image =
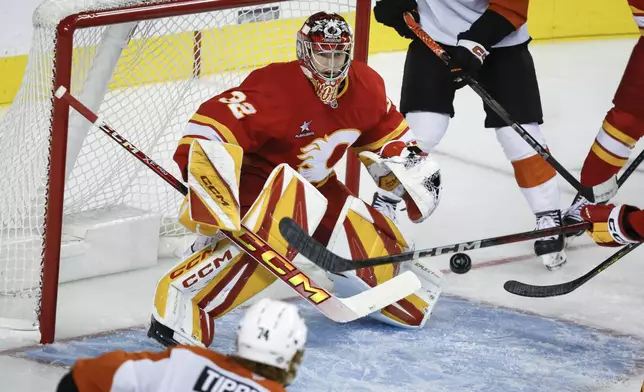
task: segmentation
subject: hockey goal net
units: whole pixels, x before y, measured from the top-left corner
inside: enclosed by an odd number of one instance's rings
[[[186,122],[202,101],[239,83],[248,72],[267,63],[294,59],[296,31],[308,15],[320,10],[339,12],[352,24],[356,39],[354,58],[366,61],[371,0],[286,1],[230,0],[45,0],[34,12],[33,40],[25,76],[12,106],[0,121],[0,166],[4,174],[0,178],[0,328],[40,330],[41,343],[53,342],[59,278],[61,282],[124,270],[164,250],[164,238],[180,237],[186,234],[175,222],[181,195],[61,102],[52,98],[56,86],[65,86],[80,100],[108,121],[117,131],[169,171],[179,176],[171,157]]]

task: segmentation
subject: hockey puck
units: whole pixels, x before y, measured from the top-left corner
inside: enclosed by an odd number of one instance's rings
[[[464,274],[470,271],[472,265],[471,258],[467,254],[463,253],[455,253],[450,259],[450,270],[457,274]]]

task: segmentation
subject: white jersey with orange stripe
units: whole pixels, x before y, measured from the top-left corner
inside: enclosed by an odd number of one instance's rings
[[[456,46],[458,34],[467,30],[489,7],[513,23],[517,29],[492,47],[503,47],[519,45],[529,40],[529,37],[526,20],[528,16],[515,9],[516,4],[509,5],[506,9],[505,3],[512,0],[499,1],[477,0],[417,0],[421,26],[434,40],[442,44]],[[527,8],[527,0],[513,1],[517,3],[525,3]]]

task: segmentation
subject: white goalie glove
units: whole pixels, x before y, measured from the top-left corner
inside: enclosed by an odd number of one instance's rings
[[[413,142],[407,143],[396,139],[384,145],[379,154],[367,151],[360,153],[359,157],[380,189],[374,200],[374,208],[379,203],[390,203],[393,210],[401,199],[405,201],[408,218],[415,223],[422,222],[432,214],[440,201],[442,185],[440,169],[437,163],[433,160]]]

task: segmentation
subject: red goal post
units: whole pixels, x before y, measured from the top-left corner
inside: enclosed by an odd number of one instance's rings
[[[14,167],[15,174],[0,187],[0,238],[0,327],[26,329],[25,324],[39,329],[41,343],[54,342],[59,282],[84,278],[103,268],[109,273],[125,270],[117,253],[91,271],[72,272],[66,277],[61,276],[61,261],[69,255],[69,271],[77,267],[79,243],[83,243],[84,258],[91,259],[92,241],[107,241],[96,245],[97,250],[114,247],[109,241],[121,241],[114,232],[139,230],[169,237],[182,233],[173,223],[180,200],[136,163],[83,124],[64,101],[52,99],[56,86],[64,86],[110,122],[136,145],[169,170],[175,170],[171,156],[182,126],[198,104],[219,91],[234,86],[251,70],[270,62],[294,59],[296,31],[306,16],[318,10],[338,11],[347,17],[355,32],[354,59],[367,61],[371,0],[282,1],[240,0],[101,0],[45,0],[34,16],[34,39],[25,78],[13,105],[0,121],[0,136],[14,140],[0,159],[0,167]],[[347,158],[345,183],[354,191],[358,190],[360,166],[355,155]],[[114,223],[102,222],[110,214],[115,214]],[[32,158],[27,165],[21,163],[27,153]],[[106,235],[102,231],[106,225],[115,229]],[[18,177],[29,184],[16,183]],[[92,229],[99,233],[90,239]],[[150,249],[158,245],[150,240]]]

